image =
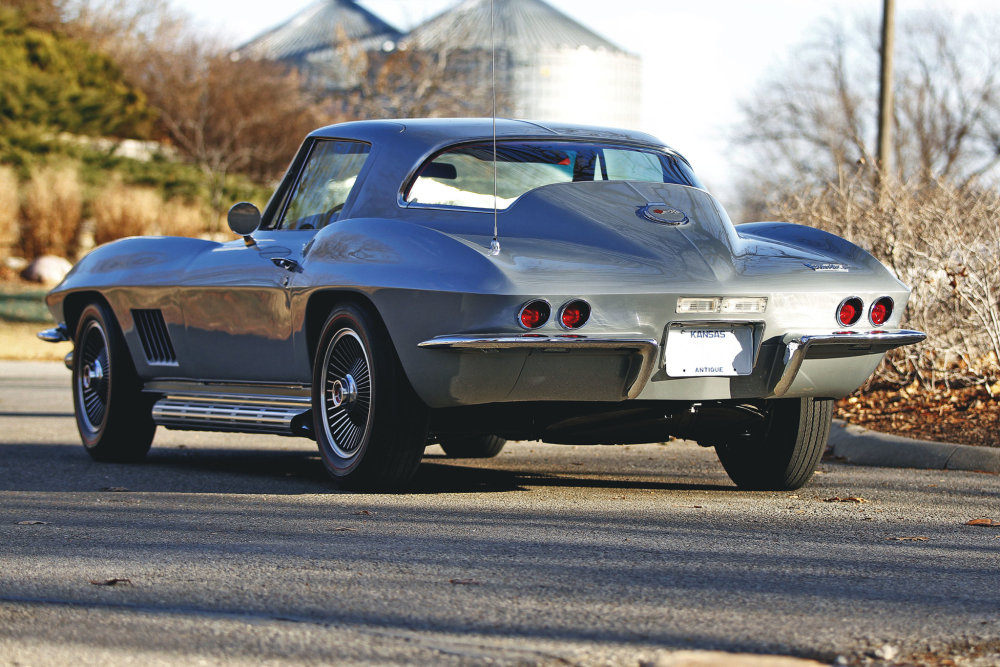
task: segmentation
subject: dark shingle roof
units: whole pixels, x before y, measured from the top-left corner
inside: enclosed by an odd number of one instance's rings
[[[542,47],[557,48],[576,48],[581,46],[621,53],[625,51],[541,0],[494,0],[495,41],[497,46],[517,56],[532,56]],[[490,0],[468,0],[423,23],[406,36],[404,44],[418,48],[454,47],[460,45],[465,49],[489,50],[491,46],[491,29]]]
[[[301,11],[286,22],[259,35],[236,50],[241,53],[257,58],[272,60],[300,60],[310,53],[326,50],[342,41],[358,44],[366,48],[380,48],[385,41],[397,42],[403,34],[352,0],[318,0]]]

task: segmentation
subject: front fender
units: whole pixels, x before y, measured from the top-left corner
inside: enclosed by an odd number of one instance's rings
[[[46,304],[57,322],[64,320],[62,305],[67,295],[82,291],[96,291],[102,293],[107,289],[131,286],[167,286],[174,285],[187,266],[204,253],[221,244],[215,242],[185,237],[128,237],[99,246],[78,261],[62,281],[46,295]]]

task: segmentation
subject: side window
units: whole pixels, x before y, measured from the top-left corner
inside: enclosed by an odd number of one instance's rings
[[[338,219],[339,215],[353,188],[370,150],[370,146],[360,142],[321,140],[315,144],[303,169],[278,227],[285,230],[306,229],[319,229]]]

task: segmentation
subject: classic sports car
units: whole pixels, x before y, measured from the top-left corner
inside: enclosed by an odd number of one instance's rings
[[[684,158],[651,136],[629,131],[505,120],[490,118],[351,122],[319,129],[308,136],[263,212],[245,202],[232,207],[229,226],[242,238],[226,243],[191,238],[128,238],[104,245],[85,256],[46,300],[59,326],[38,334],[45,340],[73,340],[70,366],[76,418],[85,449],[98,461],[132,461],[145,456],[157,425],[175,429],[272,433],[313,437],[334,479],[366,486],[398,486],[415,472],[426,444],[438,442],[451,457],[496,456],[507,439],[541,439],[551,443],[607,444],[661,441],[673,435],[714,447],[729,476],[743,489],[795,489],[809,480],[828,440],[832,402],[866,381],[887,350],[923,340],[924,334],[899,328],[909,290],[867,252],[842,239],[810,227],[768,221],[734,226],[719,202],[705,190]]]

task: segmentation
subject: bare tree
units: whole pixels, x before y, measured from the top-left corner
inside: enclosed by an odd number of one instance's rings
[[[995,42],[1000,16],[957,19],[945,13],[926,12],[900,16],[897,36],[893,156],[894,168],[885,181],[874,179],[878,83],[878,40],[875,22],[823,23],[814,39],[797,50],[792,60],[764,81],[743,108],[743,120],[734,140],[754,159],[742,187],[749,217],[793,220],[835,232],[871,252],[914,289],[904,318],[909,325],[929,333],[926,343],[893,352],[878,379],[903,384],[919,378],[925,387],[949,388],[952,384],[981,384],[993,392],[1000,377],[1000,233],[995,221],[1000,212],[996,178],[1000,175],[1000,48]]]
[[[287,164],[305,134],[320,123],[314,103],[303,92],[297,74],[273,63],[232,58],[223,44],[193,30],[189,18],[175,11],[167,0],[61,0],[73,30],[112,55],[132,84],[141,89],[157,112],[161,136],[204,171],[208,180],[213,206],[218,211],[223,207],[222,194],[228,176],[236,170],[262,180],[274,178]]]
[[[59,7],[55,0],[4,0],[3,7],[12,9],[22,15],[29,26],[45,30],[53,30],[59,27],[61,23]]]
[[[342,35],[336,35],[323,60],[313,61],[307,72],[308,85],[329,116],[335,119],[479,116],[490,115],[492,108],[490,64],[489,54],[476,50],[462,50],[456,47],[431,50],[412,48],[377,49],[363,43],[349,41]],[[505,99],[502,93],[498,98],[498,108],[503,112]]]
[[[753,162],[742,188],[748,204],[760,211],[767,201],[802,186],[841,183],[858,169],[874,166],[878,90],[878,43],[876,22],[870,19],[848,23],[824,22],[813,39],[799,47],[785,66],[774,71],[743,105],[742,118],[733,141],[748,150]],[[923,12],[900,17],[897,41],[895,99],[894,176],[902,181],[929,183],[941,179],[961,184],[995,173],[1000,160],[1000,79],[1000,50],[995,39],[1000,23],[1000,17],[970,17],[960,20],[941,12]]]
[[[388,117],[452,117],[489,115],[492,109],[489,64],[488,54],[447,49],[428,51],[417,49],[399,49],[388,53],[369,52],[362,54],[359,71],[364,72],[357,86],[343,98],[344,112],[357,118]]]
[[[167,137],[175,146],[216,180],[214,191],[219,194],[226,176],[233,171],[241,171],[262,178],[272,178],[285,166],[306,133],[319,123],[313,109],[301,93],[297,76],[269,63],[256,61],[233,61],[228,56],[192,43],[181,52],[158,52],[151,55],[136,80],[159,113],[161,126]]]
[[[62,17],[64,29],[120,61],[123,66],[131,64],[137,51],[144,49],[162,49],[196,35],[189,16],[174,8],[169,0],[51,0]]]

